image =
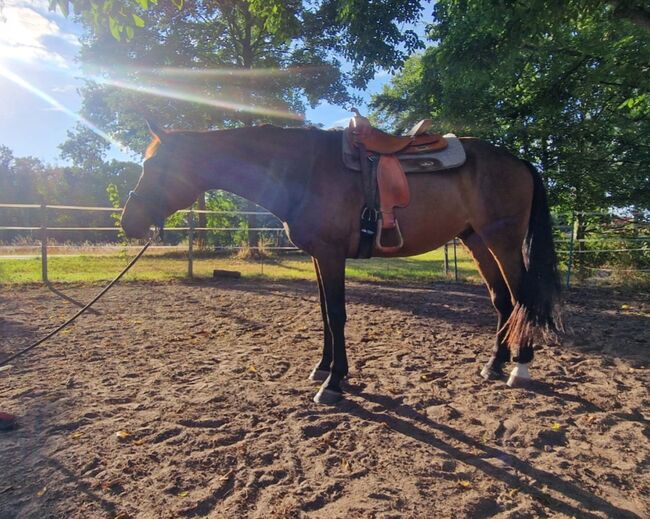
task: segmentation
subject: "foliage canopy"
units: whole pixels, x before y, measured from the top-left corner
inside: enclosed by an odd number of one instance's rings
[[[441,0],[434,7],[434,22],[429,26],[429,36],[433,43],[426,51],[410,58],[403,69],[374,101],[375,117],[385,124],[404,129],[420,117],[434,117],[442,128],[485,138],[519,153],[542,169],[550,189],[552,203],[557,207],[582,211],[627,206],[650,209],[650,147],[647,142],[650,131],[650,34],[643,22],[643,8],[635,2],[605,2],[592,0],[511,2],[491,0]],[[634,19],[629,13],[635,12],[640,18]]]

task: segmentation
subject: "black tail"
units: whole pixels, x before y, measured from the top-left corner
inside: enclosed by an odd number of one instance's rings
[[[518,303],[507,324],[508,330],[508,343],[516,349],[531,341],[536,330],[540,331],[546,336],[551,336],[563,329],[559,308],[560,304],[561,286],[552,232],[552,226],[545,187],[541,177],[532,164],[526,162],[533,178],[534,187],[528,231],[523,244],[523,254],[525,269],[517,297]]]

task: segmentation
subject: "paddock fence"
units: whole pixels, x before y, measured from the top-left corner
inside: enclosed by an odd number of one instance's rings
[[[566,287],[586,278],[608,278],[614,275],[645,275],[650,272],[650,226],[645,218],[625,216],[602,212],[575,212],[554,215],[556,248],[561,267],[563,283]],[[41,281],[48,283],[48,254],[52,251],[78,247],[84,235],[105,235],[109,237],[94,249],[86,243],[82,251],[87,254],[113,250],[121,252],[138,249],[138,245],[125,239],[117,222],[123,208],[67,205],[0,203],[0,237],[9,235],[38,244],[18,247],[5,244],[0,246],[0,258],[41,256]],[[170,243],[150,246],[150,251],[160,254],[175,252],[184,256],[187,262],[187,277],[194,277],[195,246],[198,233],[217,235],[261,233],[267,238],[264,246],[234,245],[212,245],[207,249],[214,253],[234,253],[244,248],[276,254],[304,254],[286,238],[281,222],[267,211],[236,211],[202,210],[192,208],[177,212],[183,215],[182,224],[166,228],[165,232],[174,236]],[[51,218],[52,211],[58,214],[100,213],[112,215],[113,226],[60,225],[59,218]],[[459,282],[459,240],[453,239],[442,247],[442,268],[445,277]],[[196,221],[199,214],[241,218],[263,218],[267,224],[260,226],[223,225],[217,226],[197,226]],[[62,234],[69,236],[64,245],[57,243],[57,237]],[[264,274],[264,254],[259,254],[260,273]],[[18,211],[23,216],[10,218],[6,216],[11,210]],[[5,223],[23,223],[27,219],[27,225],[5,225]],[[80,237],[71,240],[71,233]]]

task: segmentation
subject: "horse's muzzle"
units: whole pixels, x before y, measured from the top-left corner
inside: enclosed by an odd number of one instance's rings
[[[150,224],[148,214],[136,207],[132,206],[133,207],[125,207],[120,222],[123,230],[128,238],[132,238],[141,239],[147,236],[151,223]]]

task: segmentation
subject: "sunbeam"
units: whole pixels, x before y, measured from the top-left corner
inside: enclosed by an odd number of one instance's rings
[[[132,153],[130,149],[110,136],[105,132],[83,117],[67,108],[58,101],[11,71],[7,69],[0,64],[0,76],[5,78],[23,88],[46,102],[54,108],[64,113],[85,126],[108,142],[115,146],[123,152]]]
[[[205,105],[228,110],[251,113],[273,117],[297,120],[304,120],[303,115],[286,110],[282,110],[244,104],[235,102],[212,98],[202,95],[181,90],[175,90],[168,87],[163,88],[154,86],[146,86],[133,84],[129,82],[101,77],[91,77],[90,79],[98,83],[113,86],[127,90],[150,95]]]
[[[159,77],[190,78],[197,77],[206,78],[251,77],[257,78],[270,77],[281,77],[297,75],[307,72],[314,73],[326,68],[322,66],[307,66],[283,68],[262,68],[256,69],[234,68],[208,68],[204,69],[173,67],[147,68],[131,67],[127,66],[125,67],[113,68],[105,70],[110,74],[117,72],[121,74],[128,74],[135,73],[148,76]]]

